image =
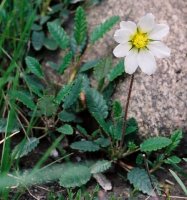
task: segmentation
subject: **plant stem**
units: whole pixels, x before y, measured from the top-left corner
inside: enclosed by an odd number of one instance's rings
[[[122,134],[122,138],[120,143],[120,147],[121,149],[124,143],[126,129],[127,121],[127,117],[129,105],[131,95],[133,83],[134,81],[134,74],[132,74],[131,77],[129,89],[128,93],[127,100],[125,108],[125,113],[123,125]]]

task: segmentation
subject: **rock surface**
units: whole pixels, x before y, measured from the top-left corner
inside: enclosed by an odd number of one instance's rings
[[[140,127],[140,133],[143,135],[169,135],[171,131],[177,128],[182,128],[187,131],[187,39],[187,0],[182,0],[178,1],[174,0],[148,0],[150,1],[142,0],[117,0],[105,0],[98,6],[88,12],[88,20],[91,28],[102,22],[109,17],[115,15],[119,15],[122,20],[127,20],[138,21],[139,18],[149,12],[153,13],[155,15],[157,23],[168,23],[170,27],[170,35],[165,39],[165,43],[172,49],[171,57],[166,59],[158,60],[157,61],[158,68],[156,73],[152,76],[147,76],[139,71],[135,74],[135,78],[128,116],[131,117],[135,117],[139,123]],[[101,42],[97,43],[94,49],[87,56],[90,58],[106,55],[111,55],[113,49],[116,45],[113,39],[113,35],[115,30],[119,25],[109,32]],[[120,99],[124,106],[125,104],[130,78],[129,76],[125,80],[121,80],[119,84],[114,98]]]

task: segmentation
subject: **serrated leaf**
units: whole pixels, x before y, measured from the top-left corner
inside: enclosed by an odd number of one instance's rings
[[[88,133],[87,133],[86,129],[79,125],[76,126],[76,127],[78,131],[84,135],[84,136],[89,137]]]
[[[119,119],[114,121],[114,124],[110,126],[110,136],[115,140],[121,140],[123,127],[123,120],[124,119],[120,118]]]
[[[57,131],[66,135],[72,135],[73,133],[73,129],[71,125],[67,124],[64,125],[56,129]]]
[[[0,118],[0,133],[5,133],[7,128],[7,119],[5,118]],[[10,128],[12,129],[9,129],[9,132],[16,132],[20,130],[19,124],[18,123],[16,119],[15,119],[14,123],[12,123]]]
[[[72,164],[70,165],[64,169],[62,175],[59,180],[60,185],[66,188],[75,187],[79,187],[84,184],[85,184],[90,180],[91,176],[91,174],[89,168],[83,165],[78,165]]]
[[[43,93],[42,95],[42,89],[43,91],[44,87],[40,81],[40,80],[35,77],[29,75],[25,75],[24,78],[30,90],[34,93],[40,97],[42,97]]]
[[[171,138],[172,143],[168,146],[166,151],[168,152],[166,153],[170,153],[177,148],[177,147],[181,141],[183,137],[182,132],[182,130],[178,130],[174,131],[171,135],[170,140]]]
[[[107,170],[111,167],[111,162],[106,160],[99,160],[101,161],[97,161],[94,165],[91,166],[91,173],[94,174],[101,173]]]
[[[32,44],[33,48],[37,51],[41,50],[41,49],[43,45],[45,36],[43,31],[33,31],[31,39]]]
[[[68,84],[62,87],[58,93],[56,99],[55,97],[55,101],[59,104],[63,101],[64,101],[65,98],[69,93],[70,92],[73,85],[73,83],[69,83],[71,84]]]
[[[112,113],[113,111],[113,124],[110,128],[111,132],[110,130],[112,138],[116,140],[121,140],[122,133],[123,129],[123,110],[120,102],[118,101],[114,101],[113,106]]]
[[[32,101],[33,97],[27,92],[22,90],[18,91],[12,91],[10,94],[11,98],[12,98],[16,99],[22,103],[27,107],[32,110],[34,110],[36,106],[33,100]]]
[[[104,58],[100,60],[94,68],[94,77],[98,82],[102,79],[106,78],[106,77],[112,66],[112,63],[111,58]]]
[[[62,120],[64,122],[69,122],[76,121],[76,117],[77,118],[75,114],[71,112],[63,111],[61,112],[60,112],[58,116],[60,120]]]
[[[112,110],[114,118],[121,118],[123,113],[123,110],[120,102],[119,101],[115,101],[113,102],[113,106]]]
[[[109,83],[104,89],[102,93],[104,98],[108,103],[110,105],[111,105],[111,101],[112,97],[111,99],[113,92],[114,94],[115,87],[116,89],[116,84],[112,83]]]
[[[89,61],[82,65],[79,71],[80,72],[85,72],[95,67],[96,65],[97,67],[97,65],[100,61],[100,59],[95,59],[97,60],[93,60]]]
[[[112,16],[103,23],[95,27],[91,34],[90,38],[90,42],[93,44],[98,40],[104,36],[119,20],[119,16]]]
[[[152,187],[151,182],[147,173],[144,169],[137,168],[133,168],[129,173],[128,171],[127,177],[131,184],[133,184],[134,188],[139,190],[142,191],[142,192],[152,196],[154,193],[154,189]]]
[[[87,141],[83,140],[85,141],[80,141],[72,143],[70,146],[73,150],[74,149],[85,152],[94,152],[99,150],[100,149],[99,145],[98,145],[95,143],[91,141]]]
[[[87,27],[86,14],[83,8],[82,7],[78,7],[76,10],[75,17],[74,35],[76,41],[78,45],[81,45],[85,39],[86,37],[87,31]]]
[[[164,137],[159,136],[157,137],[153,137],[148,139],[143,142],[140,146],[141,151],[146,152],[156,151],[166,147],[170,145],[172,143],[171,139]]]
[[[43,76],[43,73],[41,67],[39,63],[35,58],[28,56],[25,58],[26,64],[27,66],[30,71],[34,74],[40,78],[44,77]]]
[[[177,156],[171,156],[169,157],[165,160],[166,165],[167,164],[177,164],[181,162],[181,158],[180,158]]]
[[[178,145],[183,137],[182,132],[182,130],[177,130],[173,132],[171,136],[171,138],[173,145],[178,146]]]
[[[44,96],[38,100],[37,106],[38,104],[38,109],[43,115],[47,116],[51,116],[55,114],[57,110],[57,104],[55,104],[54,100],[54,96],[52,95],[46,95]]]
[[[69,38],[65,31],[64,30],[61,26],[54,22],[49,22],[48,24],[47,22],[48,29],[51,35],[56,42],[62,49],[66,49],[68,47],[69,43]]]
[[[106,138],[103,137],[99,138],[93,141],[95,142],[95,143],[102,147],[108,147],[110,144],[110,140],[107,138]]]
[[[96,113],[92,113],[92,115],[98,123],[99,125],[107,135],[110,133],[110,128],[109,130],[110,126],[100,114]]]
[[[70,47],[72,48],[70,48],[73,53],[73,55],[78,54],[76,55],[80,55],[84,52],[83,51],[85,48],[87,44],[87,41],[85,37],[85,39],[82,43],[81,45],[77,45],[77,43],[74,37],[71,37],[70,43]]]
[[[31,138],[28,140],[24,139],[23,141],[16,146],[15,147],[12,152],[12,157],[15,159],[17,159],[27,155],[38,146],[39,142],[39,139],[34,137],[32,138]]]
[[[63,105],[64,109],[67,109],[68,108],[75,103],[78,98],[82,88],[82,81],[81,77],[78,77],[73,83],[73,84],[69,93],[65,96],[64,100],[64,104]]]
[[[86,96],[86,101],[89,112],[94,116],[97,115],[101,116],[101,119],[103,116],[104,120],[108,115],[108,107],[106,103],[106,102],[101,94],[96,90],[92,88],[88,90],[87,89]]]
[[[107,77],[109,78],[107,79],[111,82],[115,80],[115,79],[123,74],[125,70],[124,69],[124,60],[123,60],[119,61],[119,63],[115,66],[113,67],[115,68],[111,69]]]
[[[73,53],[71,51],[67,53],[64,57],[62,63],[61,63],[59,68],[58,71],[60,74],[63,74],[66,69],[67,69],[71,62],[73,57]]]

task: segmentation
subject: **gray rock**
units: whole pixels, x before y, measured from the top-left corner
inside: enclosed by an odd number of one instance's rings
[[[150,1],[142,0],[133,0],[129,1],[121,0],[105,0],[98,6],[88,12],[88,19],[91,28],[102,22],[109,17],[115,15],[119,15],[122,20],[127,20],[138,21],[139,18],[149,12],[151,12],[155,15],[157,23],[168,23],[170,27],[170,34],[164,41],[172,50],[171,57],[166,59],[158,60],[157,61],[158,68],[156,73],[152,76],[148,76],[141,72],[140,71],[135,74],[135,78],[128,116],[131,117],[135,117],[139,123],[140,127],[140,132],[143,136],[158,135],[169,135],[171,131],[177,128],[182,128],[187,131],[187,44],[186,40],[187,36],[187,0],[182,0],[178,1],[174,0],[148,0]],[[88,53],[87,58],[91,59],[92,58],[104,55],[111,55],[113,49],[116,45],[113,39],[114,30],[119,27],[119,25],[109,32],[101,42],[97,43],[94,49]],[[125,104],[130,79],[128,76],[125,80],[121,81],[118,87],[114,98],[120,99],[124,106]]]

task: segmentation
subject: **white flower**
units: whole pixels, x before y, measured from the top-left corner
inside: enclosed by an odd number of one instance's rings
[[[170,56],[170,49],[160,41],[161,39],[169,33],[169,29],[168,25],[164,24],[155,24],[154,17],[150,12],[148,14],[141,18],[136,26],[135,22],[127,21],[122,21],[120,24],[120,29],[116,30],[114,36],[115,41],[120,44],[113,50],[113,54],[117,57],[125,57],[125,70],[127,74],[133,74],[139,66],[143,72],[149,75],[153,74],[156,70],[156,62],[154,57],[162,58]]]

